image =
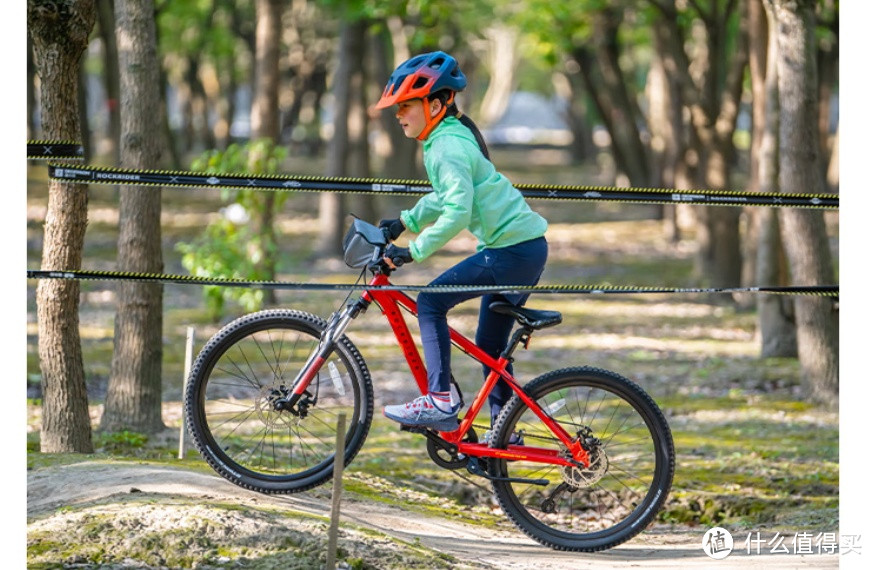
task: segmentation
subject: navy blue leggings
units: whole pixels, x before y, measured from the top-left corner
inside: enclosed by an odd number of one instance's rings
[[[495,300],[505,300],[519,306],[526,302],[528,294],[504,295],[473,293],[432,293],[422,292],[417,296],[418,318],[428,375],[428,387],[431,392],[444,392],[450,389],[450,371],[451,345],[447,320],[447,312],[459,303],[482,295],[478,326],[475,340],[477,345],[491,356],[497,358],[507,345],[515,321],[511,316],[494,313],[487,308]],[[548,252],[547,240],[541,237],[508,247],[496,249],[484,249],[454,266],[432,281],[430,285],[537,285],[543,271]],[[492,419],[513,394],[508,385],[501,379],[489,396]],[[483,365],[484,376],[489,373],[489,369]]]

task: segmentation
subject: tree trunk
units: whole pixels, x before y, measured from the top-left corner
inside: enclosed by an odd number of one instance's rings
[[[728,49],[726,43],[731,19],[737,3],[731,2],[725,8],[716,3],[704,6],[700,2],[693,5],[700,11],[698,20],[705,26],[706,49],[699,52],[705,57],[693,64],[685,51],[684,33],[674,4],[652,2],[663,14],[662,22],[668,31],[665,35],[672,58],[667,60],[668,72],[680,82],[682,94],[694,132],[685,156],[689,162],[687,169],[696,169],[698,164],[703,186],[713,189],[730,189],[730,164],[733,152],[732,139],[739,108],[744,70],[748,62],[746,5],[741,2],[738,32],[734,48]],[[713,286],[735,286],[741,282],[741,256],[739,244],[739,211],[733,208],[706,208],[696,208],[699,249],[696,270],[699,276]],[[695,76],[691,75],[691,66],[703,69]]]
[[[351,80],[348,122],[349,152],[347,171],[347,175],[358,178],[368,178],[372,175],[369,164],[369,119],[367,105],[366,88],[368,84],[368,78],[365,65],[368,25],[364,22],[360,39],[360,48],[355,52],[354,69]],[[356,194],[351,197],[351,211],[359,217],[373,222],[377,220],[378,213],[376,208],[374,196],[365,194]],[[339,237],[343,236],[344,232],[340,230]]]
[[[826,177],[827,187],[830,192],[835,193],[839,193],[839,135],[840,127],[837,127],[836,133],[834,134],[832,148],[827,170]]]
[[[778,52],[778,82],[781,119],[779,133],[779,184],[782,191],[801,193],[821,193],[824,189],[817,124],[818,109],[814,30],[814,0],[772,0],[777,20]],[[838,320],[832,299],[825,297],[803,296],[796,299],[797,338],[803,381],[808,394],[813,400],[831,405],[838,403]],[[786,249],[793,282],[798,285],[825,285],[834,283],[833,265],[823,215],[819,210],[785,209],[780,212]]]
[[[494,123],[500,119],[506,109],[515,86],[515,70],[518,64],[517,43],[517,29],[502,25],[496,25],[485,30],[484,34],[487,39],[487,58],[490,69],[490,82],[482,100],[479,116],[482,125],[486,126]]]
[[[423,177],[417,166],[418,141],[406,138],[397,123],[394,109],[387,109],[379,112],[381,128],[387,133],[390,147],[385,157],[382,175],[387,178],[406,179],[415,179]],[[402,25],[397,23],[398,18],[389,18],[386,26],[382,26],[383,33],[373,39],[373,48],[374,74],[378,80],[378,84],[381,89],[396,66],[409,57],[407,38],[401,33]],[[386,42],[391,42],[394,58],[390,57]],[[388,217],[397,217],[399,211],[387,214]]]
[[[767,31],[775,28],[774,14],[768,9],[764,10],[764,0],[751,0],[751,80],[754,100],[753,129],[751,159],[752,191],[778,192],[778,141],[779,119],[777,49],[778,44],[776,35]],[[757,295],[758,329],[762,357],[795,357],[797,353],[793,297],[778,295]],[[757,236],[755,279],[759,285],[788,286],[788,268],[780,238],[777,211],[771,208],[756,208],[754,214],[755,232]]]
[[[115,319],[115,346],[105,407],[100,426],[105,431],[129,430],[142,433],[154,433],[164,429],[161,413],[162,315],[162,284],[123,282],[118,289],[118,306]],[[161,138],[160,123],[156,119],[160,114],[159,77],[153,3],[149,0],[119,0],[116,4],[120,78],[122,134],[121,145],[121,163],[124,168],[150,169],[159,163]],[[122,185],[120,192],[118,255],[118,269],[123,272],[159,273],[163,270],[160,221],[161,189]]]
[[[67,452],[92,453],[93,448],[79,329],[78,307],[80,287],[75,280],[42,280],[37,288],[38,347],[42,377],[43,411],[40,445],[41,452],[52,453]],[[41,79],[40,104],[43,136],[50,140],[76,140],[79,135],[79,116],[77,110],[79,64],[95,21],[94,1],[60,2],[29,0],[27,6],[27,23],[33,43],[35,66]],[[50,180],[48,205],[45,223],[42,270],[74,270],[80,268],[87,218],[87,186]]]
[[[687,150],[687,140],[683,118],[683,106],[680,85],[675,76],[667,71],[676,65],[669,47],[669,29],[660,18],[654,22],[653,44],[655,48],[649,74],[648,87],[649,113],[648,122],[652,139],[649,145],[652,155],[652,186],[666,188],[690,188],[681,181],[681,170],[682,160]],[[662,212],[665,233],[672,242],[679,242],[681,235],[678,219],[678,211],[676,205],[663,205]]]
[[[75,140],[79,141],[83,148],[82,160],[87,164],[90,163],[93,155],[90,122],[87,103],[87,72],[82,65],[79,70],[79,74],[78,78],[79,84],[77,91],[78,95],[78,110],[80,125],[80,131],[78,136]]]
[[[621,50],[619,34],[623,11],[614,7],[605,7],[595,15],[593,35],[594,51],[602,82],[602,93],[606,98],[604,105],[613,117],[614,130],[611,134],[622,148],[626,162],[623,166],[623,171],[630,186],[647,186],[651,184],[648,151],[641,138],[639,125],[644,118],[633,97],[628,90],[619,61]]]
[[[589,113],[585,99],[578,91],[576,78],[578,73],[575,69],[574,71],[556,72],[552,75],[552,82],[556,95],[566,103],[563,113],[563,118],[572,135],[572,142],[569,149],[572,159],[579,164],[596,155],[596,150],[593,140],[593,130],[588,119]]]
[[[256,30],[255,65],[255,82],[251,115],[252,134],[251,140],[269,139],[273,144],[277,143],[279,135],[279,49],[281,43],[281,15],[284,2],[280,0],[258,0],[256,4],[257,23]],[[274,223],[275,219],[275,192],[263,192],[258,197],[259,211],[254,213],[257,232],[260,238],[258,245],[259,270],[267,281],[275,280],[276,270],[275,250],[276,238]],[[274,290],[268,289],[264,291],[264,304],[269,305],[276,305],[276,295]],[[250,160],[254,162],[262,159],[253,152]]]
[[[97,3],[100,38],[103,44],[103,71],[104,85],[106,92],[106,107],[108,115],[108,129],[105,135],[105,143],[109,150],[112,164],[117,164],[120,160],[120,140],[121,128],[120,124],[118,60],[117,47],[115,37],[115,19],[113,2],[109,0],[98,0]]]
[[[598,114],[610,136],[612,155],[614,159],[618,177],[624,179],[623,184],[644,187],[650,185],[649,160],[646,147],[642,142],[638,124],[643,118],[627,89],[619,63],[620,52],[619,33],[621,18],[619,11],[611,7],[604,7],[596,13],[592,40],[589,45],[574,47],[572,55],[579,66],[584,84],[596,106]]]
[[[38,105],[35,81],[37,73],[33,57],[33,53],[34,47],[30,31],[28,28],[26,49],[27,61],[26,65],[27,71],[27,94],[26,107],[28,111],[26,119],[28,140],[37,139],[41,137],[37,134],[39,131],[35,122],[35,111],[38,107]]]
[[[349,129],[349,117],[352,104],[354,75],[360,72],[360,65],[367,26],[364,20],[343,23],[339,44],[338,67],[335,73],[333,86],[334,100],[334,130],[327,149],[326,175],[332,177],[347,176],[351,149]],[[344,233],[344,216],[342,194],[330,192],[321,193],[320,201],[319,222],[320,229],[317,247],[318,255],[330,257],[341,254],[341,240]]]

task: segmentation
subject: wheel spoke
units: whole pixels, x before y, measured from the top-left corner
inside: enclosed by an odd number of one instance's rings
[[[638,386],[618,375],[597,369],[577,368],[549,373],[531,382],[525,389],[573,438],[581,437],[591,459],[589,467],[553,467],[546,469],[540,464],[523,461],[493,460],[492,473],[510,480],[493,482],[500,505],[526,534],[544,544],[567,550],[592,551],[608,548],[627,540],[646,526],[658,510],[646,508],[650,504],[661,506],[671,485],[674,453],[668,427],[656,405]],[[565,457],[571,457],[569,451],[519,398],[513,398],[494,425],[497,441],[507,441],[507,435],[523,428],[525,436]],[[551,483],[545,488],[512,480],[546,477]]]
[[[368,431],[372,413],[372,388],[368,373],[355,347],[344,337],[335,343],[329,365],[337,369],[342,386],[337,387],[326,373],[316,375],[305,395],[287,410],[288,381],[298,374],[320,340],[325,323],[316,317],[294,311],[274,310],[243,317],[228,325],[207,343],[197,360],[186,393],[186,413],[193,438],[199,450],[219,474],[238,484],[266,492],[290,492],[308,489],[324,482],[332,476],[336,427],[335,419],[341,411],[353,418],[346,442],[346,457],[353,457],[361,446]]]

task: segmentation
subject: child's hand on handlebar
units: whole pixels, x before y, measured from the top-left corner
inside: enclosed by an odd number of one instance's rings
[[[379,226],[386,238],[390,241],[395,241],[402,233],[406,229],[401,219],[384,219],[379,222]]]
[[[387,246],[383,259],[388,266],[392,269],[395,269],[403,264],[412,262],[413,260],[409,248],[399,247],[392,244]]]

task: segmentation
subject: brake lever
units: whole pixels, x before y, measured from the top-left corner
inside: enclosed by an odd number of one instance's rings
[[[370,262],[366,267],[374,274],[383,274],[388,276],[392,273],[392,268],[384,261],[384,257],[380,256],[378,260]]]

